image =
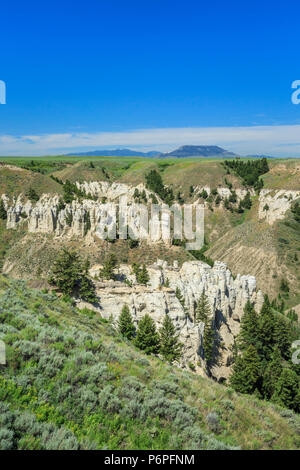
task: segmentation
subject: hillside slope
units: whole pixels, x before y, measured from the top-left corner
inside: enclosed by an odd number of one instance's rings
[[[48,176],[19,167],[7,164],[0,164],[0,182],[1,194],[13,195],[14,194],[26,193],[31,188],[35,190],[39,194],[48,192],[52,193],[56,192],[61,194],[61,186],[50,178]]]
[[[294,306],[300,303],[300,264],[299,260],[300,240],[300,224],[294,220],[291,211],[287,212],[285,217],[272,225],[267,224],[264,220],[258,220],[254,215],[257,207],[253,207],[253,211],[243,223],[227,231],[224,235],[213,242],[207,254],[215,260],[225,261],[235,274],[239,273],[243,274],[250,273],[256,277],[259,288],[275,298],[280,290],[281,279],[286,279],[289,284],[289,292],[284,294],[287,306]]]
[[[81,311],[59,300],[56,295],[29,289],[23,281],[13,281],[1,276],[0,281],[0,338],[7,344],[7,365],[1,367],[0,384],[0,420],[1,424],[0,449],[229,449],[233,448],[252,449],[300,449],[300,418],[291,412],[248,396],[240,396],[231,389],[164,363],[156,357],[144,355],[129,343],[124,341],[100,315],[87,310]]]

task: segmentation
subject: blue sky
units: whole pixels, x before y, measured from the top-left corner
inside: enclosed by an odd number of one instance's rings
[[[183,144],[216,144],[241,153],[266,153],[285,156],[300,156],[300,106],[291,103],[291,83],[300,78],[300,56],[299,43],[300,3],[260,1],[243,2],[223,1],[212,2],[165,0],[119,1],[113,0],[59,1],[54,0],[50,2],[14,1],[1,4],[0,55],[0,80],[5,81],[7,88],[7,103],[0,106],[0,154],[45,154],[66,153],[70,151],[110,147],[122,147],[169,150]]]

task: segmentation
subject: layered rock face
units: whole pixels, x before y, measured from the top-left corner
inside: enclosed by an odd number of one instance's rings
[[[263,189],[260,193],[259,200],[259,211],[258,213],[259,219],[265,219],[271,226],[276,220],[280,220],[284,218],[286,213],[291,207],[293,202],[300,197],[300,191],[289,190],[285,190],[273,191],[267,189]]]
[[[151,232],[144,227],[143,219],[146,210],[147,218],[149,215],[146,207],[135,203],[131,193],[126,193],[125,185],[116,185],[105,192],[107,200],[110,195],[110,199],[107,203],[99,200],[84,199],[83,201],[73,200],[71,204],[67,204],[62,208],[60,205],[60,199],[58,195],[42,195],[38,202],[24,201],[22,195],[11,201],[4,199],[7,209],[7,229],[15,229],[21,224],[26,224],[30,233],[53,233],[57,236],[71,237],[74,235],[83,237],[89,233],[98,235],[102,239],[110,238],[115,240],[119,218],[119,211],[125,214],[126,222],[130,230],[129,234],[134,237],[146,240],[151,242]],[[162,238],[162,233],[159,233],[159,229],[168,224],[162,218],[159,222],[158,233],[158,239]],[[149,217],[149,227],[153,227],[155,233],[155,222]],[[100,193],[99,198],[104,193]]]
[[[140,221],[142,216],[136,203],[134,195],[136,190],[145,193],[148,203],[151,203],[153,194],[143,184],[133,187],[124,184],[97,181],[93,182],[75,183],[79,189],[92,196],[96,200],[84,199],[80,202],[76,199],[62,209],[59,205],[59,195],[42,194],[38,202],[25,201],[22,194],[10,201],[4,194],[3,197],[7,210],[7,229],[16,229],[20,223],[27,225],[29,233],[54,233],[58,236],[84,236],[88,233],[102,233],[105,226],[108,238],[114,238],[116,214],[121,206],[129,205],[128,214],[128,224],[132,231],[132,234],[151,242],[152,237],[145,230],[139,233]],[[164,239],[168,244],[170,240],[165,234],[164,228],[168,226],[168,218],[162,216],[160,222],[161,233],[154,240]],[[232,192],[227,188],[218,188],[217,192],[223,199],[229,197]],[[152,227],[153,232],[157,233],[158,220],[152,220],[149,213],[149,227]],[[238,200],[243,199],[248,191],[237,188],[236,193]],[[205,189],[209,195],[211,191],[209,187],[195,188],[195,196]],[[163,205],[159,196],[155,195],[159,204]],[[195,207],[200,204],[200,199],[194,202]]]
[[[96,199],[84,199],[80,202],[76,199],[71,204],[67,204],[63,209],[59,209],[59,196],[43,194],[37,203],[26,201],[22,195],[10,200],[6,196],[2,195],[7,211],[7,229],[16,229],[19,223],[27,224],[29,232],[48,233],[54,233],[58,236],[70,236],[74,235],[84,236],[88,233],[101,232],[105,225],[109,236],[109,231],[112,238],[115,231],[115,216],[119,206],[127,204],[131,207],[128,213],[129,221],[128,225],[132,228],[133,234],[138,232],[139,221],[141,216],[134,195],[135,191],[144,192],[148,203],[151,203],[151,193],[143,184],[133,187],[125,184],[96,181],[92,182],[76,183],[78,188]],[[284,190],[275,191],[264,189],[260,191],[259,200],[258,219],[264,219],[271,225],[277,220],[284,218],[287,211],[295,200],[300,197],[300,191]],[[232,191],[226,187],[218,187],[217,192],[223,200],[230,197]],[[236,189],[237,201],[243,200],[249,190],[243,189]],[[211,187],[195,187],[196,198],[204,189],[210,196]],[[141,238],[151,241],[147,233],[142,233]],[[168,221],[162,219],[160,224],[167,226]],[[251,196],[255,195],[255,190],[249,189]],[[155,195],[158,203],[163,204],[159,197]],[[193,205],[200,204],[199,198]]]
[[[119,281],[96,282],[97,292],[100,299],[100,306],[94,308],[100,311],[101,315],[106,318],[112,317],[116,324],[124,304],[128,305],[134,320],[136,324],[147,313],[153,318],[158,328],[162,326],[163,320],[166,314],[170,316],[176,328],[183,346],[183,357],[180,365],[187,368],[192,367],[200,374],[205,375],[205,362],[202,348],[204,324],[195,320],[195,310],[196,304],[203,292],[207,295],[211,309],[211,319],[215,334],[216,341],[215,345],[217,362],[211,369],[212,376],[219,380],[227,379],[230,373],[230,369],[234,339],[239,331],[241,318],[245,304],[249,300],[254,303],[256,310],[260,309],[263,302],[263,296],[261,292],[256,290],[256,279],[252,276],[238,276],[234,279],[224,263],[216,262],[213,268],[203,262],[197,261],[187,262],[179,269],[176,263],[171,267],[159,259],[156,263],[148,268],[150,279],[149,286],[136,285],[135,276],[127,265],[121,265],[117,274]],[[176,287],[180,290],[185,302],[183,306],[175,295]],[[96,279],[101,266],[93,266],[90,272]],[[124,283],[125,278],[133,284],[131,287]],[[167,281],[170,287],[164,287]]]
[[[102,182],[76,184],[79,188],[94,198],[76,199],[66,205],[58,195],[43,194],[37,202],[26,201],[22,195],[10,201],[4,196],[7,213],[7,229],[15,229],[20,225],[27,227],[30,233],[53,233],[59,237],[69,238],[73,236],[82,237],[93,235],[103,240],[120,238],[125,239],[129,238],[154,243],[161,241],[168,245],[172,243],[173,233],[173,227],[177,226],[175,238],[180,238],[184,237],[194,245],[193,249],[201,249],[203,241],[204,213],[202,204],[196,202],[187,208],[182,208],[179,203],[174,203],[171,208],[165,204],[156,196],[155,204],[151,205],[154,194],[148,191],[142,184],[133,188],[123,184]],[[143,198],[135,196],[136,189],[139,195],[143,194]],[[196,227],[193,228],[193,219],[197,221]],[[140,199],[143,203],[135,203]]]

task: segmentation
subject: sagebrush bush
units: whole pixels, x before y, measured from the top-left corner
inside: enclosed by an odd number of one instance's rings
[[[0,429],[0,450],[9,450],[13,448],[14,440],[14,432],[9,429],[4,427]]]
[[[210,430],[215,433],[219,433],[221,429],[219,418],[216,412],[210,412],[206,417],[206,421]]]

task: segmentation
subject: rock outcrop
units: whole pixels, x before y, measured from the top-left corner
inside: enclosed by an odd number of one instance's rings
[[[292,204],[296,199],[300,198],[300,191],[288,190],[282,190],[274,191],[267,189],[263,189],[260,193],[259,200],[259,204],[258,215],[259,219],[265,219],[268,224],[272,225],[276,220],[280,220],[284,218],[287,211],[291,208]]]
[[[260,310],[263,300],[262,292],[256,290],[256,279],[252,276],[237,276],[235,280],[224,263],[218,262],[212,267],[200,261],[185,262],[180,269],[176,263],[171,267],[159,259],[156,263],[148,268],[150,279],[149,286],[136,285],[135,276],[127,265],[121,265],[116,274],[119,281],[96,282],[97,292],[100,299],[100,307],[93,307],[100,312],[104,318],[112,318],[116,324],[124,303],[127,304],[136,323],[147,313],[153,318],[159,329],[166,314],[170,316],[180,336],[180,340],[183,344],[183,355],[181,366],[194,369],[200,374],[205,375],[205,361],[202,348],[204,324],[195,322],[195,306],[203,291],[207,295],[211,309],[211,319],[215,334],[216,363],[211,369],[212,376],[221,381],[229,377],[232,358],[232,348],[234,340],[240,329],[240,322],[245,304],[249,300],[254,303],[255,307]],[[93,266],[90,271],[92,276],[97,279],[101,266]],[[177,287],[184,299],[184,307],[178,299],[175,293]],[[124,284],[124,279],[131,282]],[[82,301],[79,305],[83,306]]]
[[[151,233],[144,226],[142,222],[143,213],[140,205],[135,203],[132,198],[126,196],[126,200],[121,198],[117,203],[112,201],[104,202],[88,199],[78,200],[74,200],[69,204],[65,204],[63,208],[60,205],[60,200],[58,195],[49,195],[45,194],[35,203],[28,201],[23,201],[21,196],[16,199],[7,203],[7,229],[15,229],[21,224],[26,224],[30,233],[53,233],[57,236],[70,237],[74,236],[83,237],[89,233],[97,235],[102,239],[108,238],[115,239],[119,218],[118,214],[121,206],[123,211],[126,215],[131,236],[143,239],[151,242]],[[151,226],[152,220],[149,213],[149,226]],[[162,228],[164,223],[163,218],[160,222]],[[163,236],[160,232],[159,239]]]
[[[238,188],[234,190],[238,201],[243,200],[246,195],[249,192],[251,196],[255,196],[255,191],[252,189],[242,189]],[[216,189],[217,193],[223,200],[230,197],[232,195],[232,191],[227,187],[217,187]],[[194,189],[194,193],[199,196],[204,189],[206,191],[209,196],[212,192],[212,188],[208,186],[198,186]]]
[[[77,187],[94,198],[90,199],[75,200],[61,209],[59,202],[59,195],[43,194],[37,203],[25,200],[23,195],[10,199],[5,195],[1,195],[7,210],[7,229],[16,229],[19,223],[27,223],[29,232],[48,233],[54,233],[58,236],[65,236],[70,235],[85,236],[88,232],[95,233],[99,227],[106,225],[108,232],[115,232],[114,222],[115,212],[121,204],[127,204],[132,207],[133,216],[129,214],[133,231],[136,232],[139,220],[137,200],[134,192],[144,193],[146,199],[141,202],[151,203],[153,194],[143,184],[133,187],[125,184],[96,181],[90,182],[76,183]],[[268,224],[272,225],[276,220],[283,219],[294,201],[300,197],[300,191],[288,190],[276,190],[264,189],[260,191],[259,199],[258,218],[265,219]],[[216,191],[223,201],[231,196],[232,192],[228,187],[217,187]],[[255,193],[254,189],[234,189],[238,202],[244,198],[248,191],[253,197]],[[204,189],[209,196],[212,190],[209,186],[195,187],[194,194],[199,197]],[[201,199],[197,199],[193,205],[201,204]],[[143,238],[151,242],[150,237],[144,234]],[[161,199],[155,194],[158,203],[162,204]],[[207,206],[205,200],[203,205]]]

